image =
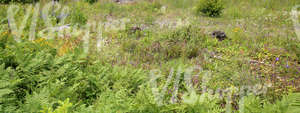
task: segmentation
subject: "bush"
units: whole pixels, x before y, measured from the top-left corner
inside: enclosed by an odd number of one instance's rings
[[[97,0],[84,0],[87,2],[92,4],[93,3],[97,2]]]
[[[38,0],[0,0],[0,3],[5,4],[12,2],[23,3],[32,3],[40,1]]]
[[[199,14],[200,12],[208,16],[213,17],[220,16],[222,12],[223,8],[224,10],[224,5],[222,1],[223,0],[200,0],[199,3],[196,8],[197,8],[197,13]]]

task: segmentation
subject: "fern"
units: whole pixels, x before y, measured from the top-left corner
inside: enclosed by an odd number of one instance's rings
[[[186,104],[187,104],[187,111],[191,112],[204,113],[218,113],[223,112],[226,110],[222,108],[218,105],[218,102],[220,102],[220,98],[219,100],[218,96],[209,94],[208,93],[204,93],[200,95],[197,95],[195,91],[193,91],[188,95],[189,94],[184,94],[183,99],[183,103]]]
[[[264,108],[262,111],[264,113],[298,113],[300,112],[300,108],[299,103],[300,103],[299,99],[300,97],[300,93],[293,93],[289,95],[283,97],[282,100],[278,100],[274,103],[265,103]]]
[[[13,77],[10,77],[10,74],[13,74],[13,70],[10,68],[5,69],[5,64],[1,64],[3,65],[0,65],[0,99],[0,112],[4,112],[3,113],[15,111],[17,108],[16,106],[18,102],[17,99],[17,97],[13,94],[15,94],[15,90],[14,89],[16,85],[20,80]]]
[[[289,105],[288,110],[290,113],[299,113],[300,111],[300,93],[292,93],[294,94],[290,94],[288,97],[289,102],[290,101]]]
[[[71,106],[72,108],[72,103],[69,102],[69,98],[64,101],[59,101],[60,106],[58,106],[53,112],[52,108],[45,108],[39,112],[46,113],[68,113],[68,112],[70,108]]]

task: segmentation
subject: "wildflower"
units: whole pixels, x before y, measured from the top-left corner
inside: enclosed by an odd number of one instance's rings
[[[279,61],[279,58],[277,56],[276,61]]]
[[[44,41],[46,39],[44,38],[39,38],[33,41],[36,43],[40,43]]]
[[[239,28],[235,28],[234,27],[233,32],[238,32],[239,30]]]
[[[6,32],[2,32],[2,36],[6,35],[7,34],[8,34],[7,30]]]
[[[172,89],[169,89],[168,94],[171,94],[172,93]]]
[[[286,68],[289,68],[289,65],[287,63]]]

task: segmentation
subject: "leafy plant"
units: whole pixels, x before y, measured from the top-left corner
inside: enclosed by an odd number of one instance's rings
[[[59,101],[59,105],[60,104],[55,110],[52,110],[52,108],[45,108],[42,110],[40,111],[43,113],[70,113],[68,112],[70,107],[72,107],[72,103],[69,102],[69,99],[64,100],[66,101]]]
[[[223,8],[224,10],[224,2],[223,4],[222,0],[200,0],[197,6],[196,5],[196,10],[198,14],[201,13],[202,13],[208,16],[212,17],[216,17],[221,15],[222,13]]]
[[[278,100],[274,103],[269,102],[262,99],[258,97],[253,95],[249,95],[245,97],[244,97],[242,101],[240,99],[240,104],[243,105],[243,108],[240,108],[240,111],[246,113],[298,113],[300,110],[300,97],[299,93],[293,93],[283,97],[281,100]],[[241,103],[242,102],[244,103]]]
[[[278,100],[274,103],[265,103],[264,110],[263,108],[262,112],[267,113],[296,113],[300,112],[300,94],[298,93],[293,93],[283,97],[282,100]]]
[[[207,93],[204,93],[200,95],[197,95],[195,91],[191,92],[189,96],[186,93],[183,97],[183,103],[187,104],[188,105],[187,110],[188,112],[199,113],[218,113],[223,112],[226,110],[222,108],[217,104],[221,101],[220,100],[216,95],[212,95]]]
[[[0,0],[0,3],[6,4],[11,2],[22,3],[34,3],[40,1],[38,0]]]
[[[87,2],[91,4],[97,2],[99,0],[84,0]]]

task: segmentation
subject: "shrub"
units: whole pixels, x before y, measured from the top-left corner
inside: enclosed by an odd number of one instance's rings
[[[0,0],[0,3],[5,4],[12,2],[23,3],[32,3],[40,1],[38,0]]]
[[[97,2],[97,0],[84,0],[87,2],[92,4],[93,3]]]
[[[198,15],[200,12],[208,16],[213,17],[220,16],[222,12],[223,8],[224,10],[224,5],[222,1],[223,0],[200,0],[199,3],[196,8]]]

